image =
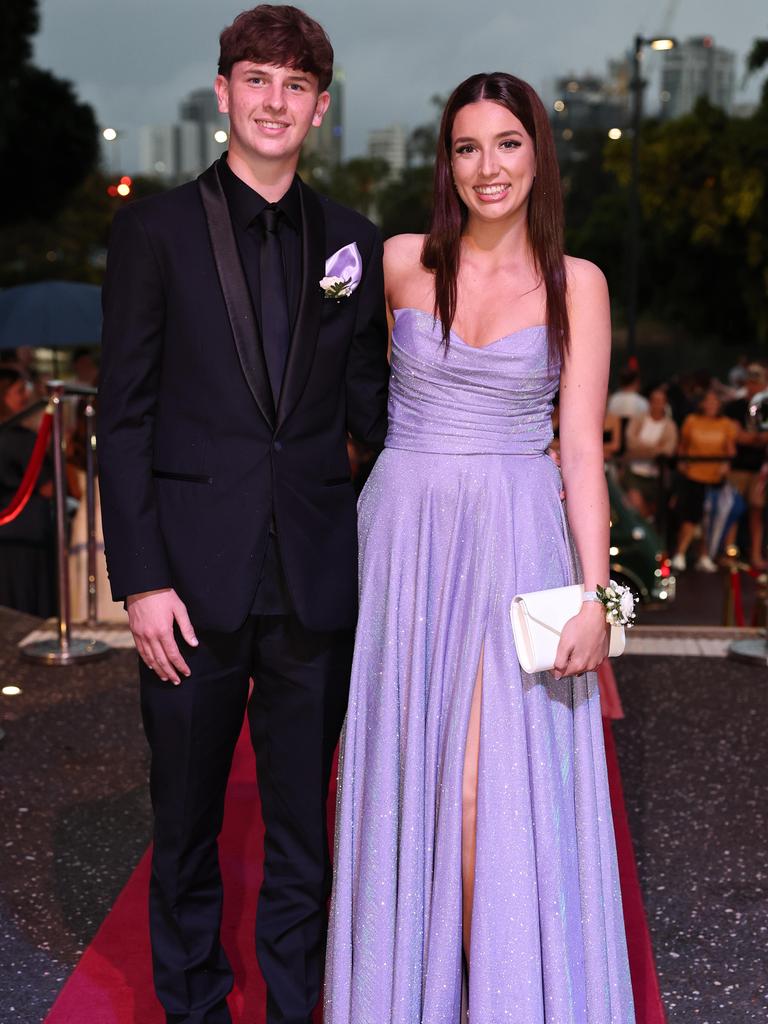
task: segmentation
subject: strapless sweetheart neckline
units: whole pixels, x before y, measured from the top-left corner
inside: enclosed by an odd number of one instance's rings
[[[519,334],[534,330],[546,330],[546,325],[538,324],[524,326],[482,345],[472,345],[464,340],[456,331],[451,328],[449,330],[449,334],[466,348],[476,350],[483,350],[494,346]],[[432,313],[417,307],[399,307],[391,311],[396,318],[398,313],[409,312],[417,313],[428,317],[436,322],[440,322],[439,319],[434,317]]]

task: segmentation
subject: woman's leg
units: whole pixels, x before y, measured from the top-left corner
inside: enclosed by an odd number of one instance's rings
[[[483,652],[481,651],[473,693],[466,739],[463,779],[462,852],[463,938],[464,955],[468,966],[470,957],[471,926],[474,890],[476,850],[477,800],[482,690]]]

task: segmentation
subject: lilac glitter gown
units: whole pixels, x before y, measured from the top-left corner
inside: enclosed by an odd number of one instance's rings
[[[397,312],[393,339],[389,434],[360,500],[360,611],[349,705],[340,760],[334,882],[326,975],[325,1024],[458,1024],[466,1016],[462,942],[461,824],[464,751],[473,689],[483,651],[476,869],[468,993],[469,1024],[631,1024],[634,1020],[596,677],[592,674],[555,681],[551,674],[524,675],[515,654],[508,607],[515,593],[573,583],[576,572],[556,467],[545,451],[552,437],[550,418],[560,370],[548,366],[545,327],[529,327],[475,350],[453,334],[447,356],[431,314],[406,308]]]

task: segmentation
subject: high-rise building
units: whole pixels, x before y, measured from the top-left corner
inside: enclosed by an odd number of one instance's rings
[[[315,157],[332,168],[337,166],[342,162],[344,137],[344,99],[345,77],[343,69],[335,67],[333,80],[329,88],[331,99],[330,107],[320,128],[311,128],[304,144],[303,150],[304,156]]]
[[[661,76],[661,111],[664,119],[673,119],[689,113],[700,98],[707,98],[711,104],[731,113],[733,105],[735,88],[735,55],[732,51],[716,46],[711,35],[691,38],[664,52]]]
[[[585,144],[599,133],[607,136],[609,132],[621,132],[628,124],[628,95],[623,61],[610,62],[606,77],[593,74],[573,75],[558,78],[554,84],[554,98],[550,115],[558,158],[562,166],[583,158]]]
[[[394,124],[388,127],[370,131],[368,138],[368,156],[386,161],[389,166],[390,178],[395,179],[400,177],[406,165],[407,159],[407,133],[402,124]]]
[[[228,121],[226,116],[218,112],[216,96],[212,89],[198,89],[190,93],[179,105],[179,121],[173,125],[155,126],[144,126],[139,132],[139,173],[161,177],[175,183],[189,180],[197,176],[223,152],[228,138]]]

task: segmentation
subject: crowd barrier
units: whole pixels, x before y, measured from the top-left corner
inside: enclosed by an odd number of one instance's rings
[[[69,552],[66,501],[66,441],[64,427],[64,401],[68,398],[85,399],[86,441],[86,478],[87,558],[88,591],[87,600],[87,627],[96,626],[97,592],[95,501],[95,402],[97,389],[53,380],[46,383],[48,400],[34,406],[3,426],[27,417],[43,405],[47,407],[40,426],[31,459],[19,488],[7,508],[0,513],[0,525],[18,516],[35,488],[51,435],[53,439],[54,495],[56,543],[56,570],[58,601],[58,617],[55,637],[23,645],[20,649],[22,656],[30,660],[51,665],[67,665],[107,655],[112,649],[95,637],[74,637],[72,633],[70,593]]]

